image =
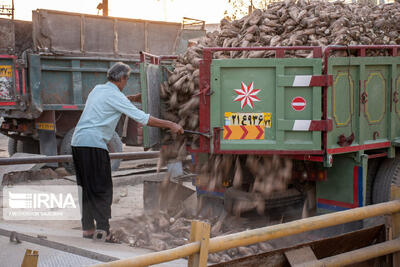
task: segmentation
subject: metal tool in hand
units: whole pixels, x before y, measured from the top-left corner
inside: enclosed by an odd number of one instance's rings
[[[205,136],[205,137],[209,138],[211,137],[209,133],[205,133],[201,132],[188,130],[184,130],[184,133],[187,134],[193,134]]]

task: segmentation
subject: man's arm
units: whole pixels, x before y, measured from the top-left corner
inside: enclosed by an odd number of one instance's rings
[[[183,134],[184,132],[182,126],[171,121],[159,119],[152,116],[150,116],[148,121],[147,126],[157,127],[162,128],[166,128],[170,129],[172,133],[176,133]]]
[[[115,109],[131,118],[140,123],[144,125],[162,128],[167,128],[171,130],[171,132],[176,133],[183,134],[184,132],[183,128],[179,125],[171,121],[164,120],[153,117],[147,114],[140,110],[136,107],[122,94],[114,98],[109,98],[110,103]]]

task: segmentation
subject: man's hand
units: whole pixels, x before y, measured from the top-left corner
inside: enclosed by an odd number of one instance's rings
[[[171,126],[169,127],[172,133],[178,134],[182,134],[184,133],[184,129],[178,124],[171,122]]]
[[[175,123],[171,121],[159,119],[152,116],[150,116],[147,125],[150,126],[154,127],[165,128],[170,129],[171,132],[175,134],[182,134],[184,133],[184,129],[180,125]]]
[[[127,96],[128,99],[132,102],[137,102],[141,103],[141,93],[133,95],[131,95]]]

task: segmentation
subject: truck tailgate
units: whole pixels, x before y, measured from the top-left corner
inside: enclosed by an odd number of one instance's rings
[[[20,74],[16,68],[16,57],[11,55],[0,55],[0,106],[5,107],[9,107],[5,109],[10,109],[15,107],[17,94],[19,94],[21,84],[20,83]]]
[[[244,153],[274,151],[274,152],[291,153],[310,151],[309,153],[321,151],[321,130],[323,126],[321,119],[321,85],[317,81],[323,79],[321,75],[321,58],[264,58],[262,59],[233,59],[213,60],[211,66],[210,86],[211,90],[210,127],[214,132],[219,129],[219,136],[214,136],[214,152]]]

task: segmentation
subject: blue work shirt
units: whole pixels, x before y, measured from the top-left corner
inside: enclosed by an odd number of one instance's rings
[[[129,100],[119,89],[116,85],[111,82],[107,82],[106,84],[97,85],[89,94],[85,107],[73,134],[71,145],[79,147],[92,147],[101,148],[107,150],[107,144],[113,136],[116,127],[122,113],[136,121],[144,125],[147,125],[150,115],[136,108]]]

